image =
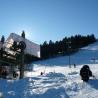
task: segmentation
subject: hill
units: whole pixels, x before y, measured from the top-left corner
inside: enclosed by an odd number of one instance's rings
[[[77,65],[82,64],[87,64],[98,63],[97,60],[98,62],[98,41],[92,44],[90,44],[90,45],[80,49],[78,52],[72,55],[70,55],[70,61],[72,65],[75,64]],[[53,65],[57,65],[55,66],[59,65],[57,66],[61,65],[59,66],[64,66],[69,64],[69,56],[61,56],[63,57],[58,57],[46,60],[35,62],[36,64],[47,65],[47,66],[50,65],[48,66]]]

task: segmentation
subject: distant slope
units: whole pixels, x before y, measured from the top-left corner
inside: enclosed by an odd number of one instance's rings
[[[70,56],[72,66],[75,62],[76,65],[85,64],[89,64],[96,63],[97,65],[98,61],[97,63],[98,57],[98,41],[86,47],[82,48],[76,53]],[[56,66],[54,65],[59,66],[64,66],[69,65],[69,56],[61,56],[63,57],[58,57],[54,58],[41,61],[33,62],[36,64],[42,65],[53,66],[53,65]],[[95,57],[96,60],[94,60]]]

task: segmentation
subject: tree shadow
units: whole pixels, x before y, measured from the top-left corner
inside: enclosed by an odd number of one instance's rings
[[[88,83],[90,85],[97,90],[98,90],[98,79],[90,79]]]

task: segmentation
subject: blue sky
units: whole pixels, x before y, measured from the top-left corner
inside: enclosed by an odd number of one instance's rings
[[[26,33],[26,37],[30,40],[39,44],[43,43],[46,39],[46,41],[52,40],[53,41],[59,40],[65,37],[66,36],[68,37],[72,35],[79,34],[85,35],[94,33],[97,38],[98,38],[98,0],[0,0],[0,36],[5,34],[6,38],[8,37],[10,33],[14,32],[18,34],[21,34],[21,32],[23,29]]]

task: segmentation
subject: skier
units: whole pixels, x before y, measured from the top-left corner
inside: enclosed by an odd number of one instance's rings
[[[40,75],[43,75],[45,73],[41,72]]]
[[[89,77],[93,77],[92,73],[88,65],[85,65],[81,68],[80,73],[81,79],[86,82],[88,82],[89,78]]]
[[[74,64],[74,68],[76,68],[76,64]]]

